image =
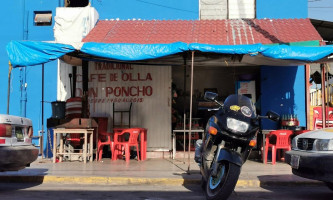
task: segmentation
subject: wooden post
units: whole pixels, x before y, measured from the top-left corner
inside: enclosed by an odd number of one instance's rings
[[[9,111],[10,99],[10,81],[11,77],[12,65],[10,61],[9,61],[8,65],[9,64],[8,78],[8,82],[7,95],[7,115],[9,115]]]
[[[322,106],[322,128],[325,128],[326,126],[326,108],[325,101],[326,97],[325,92],[325,65],[323,64],[321,64],[321,72],[322,70],[321,77],[321,84]]]
[[[189,138],[188,161],[188,173],[190,173],[190,159],[191,143],[191,138],[192,132],[191,134],[192,127],[191,129],[192,125],[192,111],[193,95],[193,79],[194,63],[194,51],[192,51],[192,55],[191,70],[191,75],[190,92],[190,109],[189,126]]]

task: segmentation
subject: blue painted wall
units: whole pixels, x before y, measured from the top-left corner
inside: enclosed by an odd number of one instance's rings
[[[0,113],[6,113],[7,98],[8,64],[8,58],[5,47],[10,40],[22,40],[25,38],[36,41],[53,40],[53,26],[34,26],[33,21],[34,11],[42,11],[51,10],[54,17],[56,7],[63,6],[64,0],[13,0],[2,2],[2,10],[0,14],[1,19],[0,24],[2,30],[0,33],[0,72],[1,76],[0,81]],[[199,0],[98,0],[91,0],[91,4],[96,8],[100,15],[100,19],[133,19],[133,18],[145,20],[157,19],[161,20],[166,19],[176,19],[191,20],[199,18]],[[307,0],[257,0],[257,18],[303,18],[307,17]],[[41,66],[27,67],[27,90],[28,94],[27,109],[27,116],[33,120],[34,130],[34,135],[37,135],[37,131],[41,129]],[[48,103],[56,100],[56,86],[57,62],[45,63],[45,119],[44,124],[46,129],[46,119],[52,116],[50,103]],[[14,69],[12,73],[10,109],[10,114],[16,115],[20,115],[20,86],[19,81],[20,69]],[[301,118],[304,101],[304,94],[294,95],[293,103],[296,114]],[[294,85],[302,86],[304,79],[299,75],[303,73],[297,70],[294,79]],[[287,72],[278,76],[274,76],[276,83],[281,82],[282,78],[292,78],[292,72]],[[279,96],[283,94],[283,90],[279,91],[280,88],[274,88],[274,84],[267,84],[267,91],[278,91]],[[278,102],[265,105],[266,100],[263,98],[263,110],[270,107],[274,109]],[[271,98],[266,102],[273,102]],[[270,74],[271,67],[267,69]],[[291,101],[288,102],[292,105]]]
[[[12,1],[6,1],[2,2],[2,10],[0,14],[1,19],[0,24],[2,30],[0,33],[0,72],[1,76],[0,83],[0,93],[1,97],[0,104],[0,113],[6,113],[7,109],[8,64],[8,58],[5,47],[10,40],[23,40],[46,41],[54,40],[53,33],[53,26],[34,26],[34,11],[52,11],[53,17],[55,14],[55,8],[61,5],[62,1],[56,0],[14,0]],[[41,66],[26,67],[27,99],[26,116],[31,119],[32,119],[34,128],[34,135],[38,135],[38,130],[41,130],[41,102],[42,98],[41,93],[41,89],[42,85],[41,80],[42,75],[41,70]],[[56,86],[57,62],[53,62],[45,64],[45,89],[44,100],[48,102],[56,100]],[[10,114],[19,116],[21,114],[20,103],[20,74],[21,68],[14,68],[12,74],[10,96]],[[44,126],[46,129],[46,118],[51,117],[51,108],[49,103],[45,103],[44,120]],[[44,137],[44,142],[47,140]]]
[[[156,19],[163,20],[171,19],[175,20],[179,19],[184,20],[190,20],[199,19],[199,0],[91,0],[91,5],[96,8],[100,15],[100,19],[114,19],[118,18],[122,20],[133,19],[133,18],[137,19],[150,20]]]
[[[271,110],[276,112],[282,116],[284,114],[296,114],[300,122],[300,126],[306,126],[305,99],[305,67],[303,66],[286,67],[286,66],[281,67],[271,66],[261,66],[261,111],[264,115],[267,111]],[[280,128],[280,124],[269,120],[262,120],[262,127],[265,129],[276,129]]]
[[[0,72],[1,76],[0,81],[0,113],[6,113],[7,109],[8,58],[5,48],[8,42],[12,40],[26,40],[43,41],[54,40],[53,32],[54,20],[52,26],[34,26],[34,11],[52,11],[54,18],[56,7],[64,6],[64,0],[14,0],[2,2],[2,10],[0,14],[1,19],[0,24],[2,30],[0,33]],[[189,20],[198,19],[199,14],[199,5],[198,0],[137,0],[91,0],[91,5],[95,7],[99,13],[101,19],[109,19],[113,18],[126,19],[133,19],[133,18],[145,20],[157,19],[161,20],[166,19],[178,19]],[[38,135],[38,130],[41,130],[41,99],[42,75],[41,66],[36,66],[32,67],[27,67],[27,117],[32,119],[34,128],[34,135]],[[56,99],[57,62],[45,63],[45,90],[44,99],[45,103],[44,120],[44,130],[46,130],[46,119],[52,116],[52,112],[50,102],[55,101]],[[10,114],[15,115],[20,115],[20,69],[17,68],[12,70],[12,75],[10,95]],[[44,147],[46,143],[46,136],[44,139]]]
[[[258,19],[269,18],[274,19],[295,18],[307,18],[308,16],[308,0],[256,0],[256,16]]]
[[[284,67],[263,66],[261,69],[261,114],[265,114],[269,110],[275,111],[282,115],[283,114],[296,114],[300,122],[300,126],[306,126],[306,116],[305,81],[304,66]],[[269,18],[274,19],[297,18],[308,18],[308,0],[256,0],[256,14],[258,19]],[[263,120],[262,127],[264,129],[274,129],[279,128],[279,124],[268,120]]]

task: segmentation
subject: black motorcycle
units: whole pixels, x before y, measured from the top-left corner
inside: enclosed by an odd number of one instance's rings
[[[259,118],[267,118],[275,121],[279,121],[279,115],[271,111],[267,112],[266,116],[258,116],[256,113],[255,107],[250,98],[242,95],[231,95],[227,97],[223,104],[217,101],[218,94],[206,91],[205,95],[205,99],[211,101],[216,102],[219,107],[215,114],[209,118],[202,140],[198,140],[196,144],[196,151],[195,160],[199,163],[202,176],[202,186],[206,193],[206,198],[210,200],[227,199],[234,189],[238,180],[242,165],[245,163],[253,147],[256,146],[256,136],[259,131]]]

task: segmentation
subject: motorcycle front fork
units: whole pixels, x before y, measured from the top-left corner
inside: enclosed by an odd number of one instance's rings
[[[212,171],[211,173],[213,177],[216,177],[217,175],[218,165],[217,161],[220,153],[220,151],[225,145],[225,141],[223,141],[217,146],[216,153],[216,154],[212,164]]]

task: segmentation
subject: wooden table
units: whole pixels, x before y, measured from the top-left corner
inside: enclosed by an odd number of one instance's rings
[[[191,131],[187,129],[186,130],[182,129],[178,130],[173,130],[173,136],[172,134],[173,142],[172,159],[175,159],[176,149],[176,133],[183,133],[184,135],[184,159],[185,157],[185,146],[186,142],[185,141],[185,137],[186,133],[191,133],[192,136],[192,133],[199,133],[199,132],[203,133],[204,131],[204,129],[192,129]],[[189,151],[190,153],[190,148],[188,149]]]
[[[147,144],[147,130],[146,128],[130,127],[133,128],[137,128],[141,130],[140,135],[140,154],[141,160],[146,160]],[[121,132],[126,129],[131,129],[129,128],[113,128],[113,132],[115,133],[117,132]]]
[[[62,119],[48,118],[47,121],[47,127],[50,128],[54,129],[58,128],[73,129],[95,129],[96,131],[95,140],[96,138],[96,148],[98,145],[98,123],[96,120],[96,118],[78,118],[66,119]],[[96,149],[96,158],[98,158],[98,153]],[[95,160],[98,161],[98,159]]]
[[[90,156],[91,156],[90,162],[92,162],[93,158],[93,135],[94,129],[78,128],[73,129],[65,128],[57,128],[52,130],[54,135],[53,140],[53,163],[56,163],[56,158],[58,154],[59,156],[59,161],[62,162],[63,155],[72,155],[70,154],[82,155],[85,164],[89,155]],[[82,153],[64,153],[63,142],[63,134],[82,134],[84,138],[83,150]],[[60,134],[60,142],[59,152],[57,152],[57,134]],[[89,153],[87,152],[88,146],[87,142],[88,140],[88,135],[89,137],[90,147],[90,151]]]

